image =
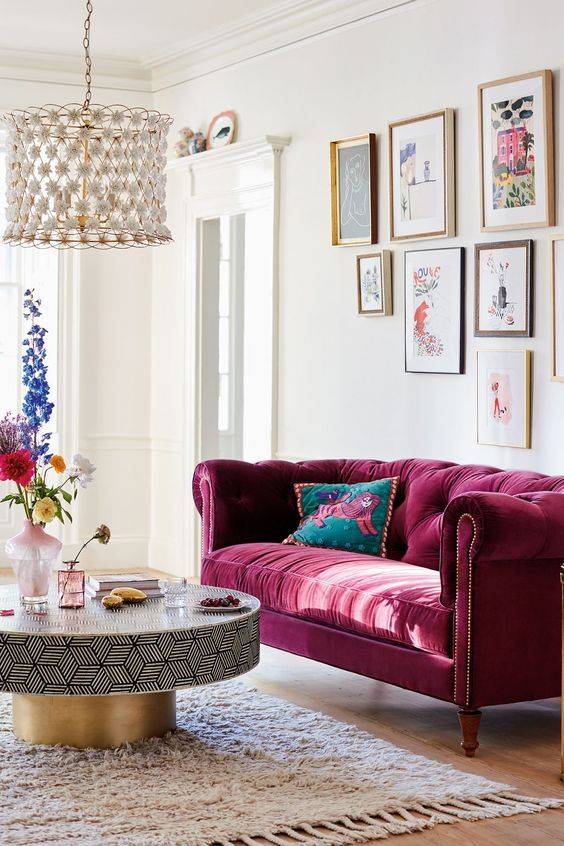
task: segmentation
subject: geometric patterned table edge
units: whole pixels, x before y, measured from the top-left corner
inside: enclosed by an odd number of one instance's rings
[[[83,635],[48,635],[0,631],[0,692],[70,696],[127,694],[170,691],[209,684],[241,676],[257,665],[259,660],[259,627],[260,609],[241,618],[223,618],[221,622],[190,629],[131,634]]]

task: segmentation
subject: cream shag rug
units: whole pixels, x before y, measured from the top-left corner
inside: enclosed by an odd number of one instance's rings
[[[178,694],[178,730],[164,737],[109,751],[30,746],[16,739],[10,731],[11,709],[10,696],[0,695],[0,842],[16,846],[43,846],[76,843],[87,846],[232,846],[235,840],[253,846],[257,837],[278,846],[343,846],[433,827],[436,823],[475,820],[535,812],[562,804],[557,800],[516,797],[507,787],[409,753],[350,726],[232,682]]]

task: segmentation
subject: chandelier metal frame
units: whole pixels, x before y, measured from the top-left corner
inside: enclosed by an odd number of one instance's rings
[[[16,110],[3,116],[7,132],[7,224],[3,240],[11,245],[65,248],[96,248],[100,249],[150,246],[171,242],[172,236],[166,224],[166,145],[172,118],[155,110],[117,105],[105,106],[91,103],[92,65],[90,45],[92,2],[87,0],[83,39],[86,89],[83,104],[52,105]]]

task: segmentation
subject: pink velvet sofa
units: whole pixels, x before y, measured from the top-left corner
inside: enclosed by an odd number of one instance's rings
[[[247,591],[262,602],[261,639],[263,643],[456,704],[459,709],[464,751],[471,757],[476,750],[480,707],[560,696],[560,610],[559,567],[564,558],[564,477],[428,460],[407,459],[390,462],[371,460],[324,460],[293,463],[274,460],[253,464],[228,460],[207,461],[196,466],[193,484],[195,503],[202,516],[202,583]],[[299,524],[293,485],[297,482],[353,483],[392,476],[400,477],[385,559],[343,551],[285,545],[280,542]]]

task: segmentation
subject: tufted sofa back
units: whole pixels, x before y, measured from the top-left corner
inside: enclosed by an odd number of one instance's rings
[[[496,492],[532,500],[538,491],[564,491],[564,476],[552,477],[528,471],[505,471],[493,467],[477,465],[460,465],[442,461],[415,459],[405,459],[391,462],[372,460],[346,460],[330,462],[319,461],[319,469],[323,468],[323,477],[319,481],[341,481],[349,484],[399,475],[400,480],[387,543],[388,557],[435,569],[439,569],[439,555],[443,516],[446,507],[455,497],[473,492]],[[301,467],[307,467],[310,475],[317,462],[302,462]],[[337,478],[327,479],[328,465],[334,465],[333,472]]]

